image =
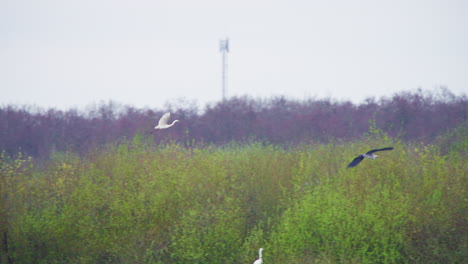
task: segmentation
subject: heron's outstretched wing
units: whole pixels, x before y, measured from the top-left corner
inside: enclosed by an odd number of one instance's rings
[[[363,156],[359,156],[355,158],[354,158],[350,164],[349,162],[349,166],[348,164],[347,168],[351,168],[357,166],[364,158]]]
[[[159,126],[167,125],[168,122],[170,118],[170,112],[168,112],[164,114],[160,119],[158,123]]]
[[[386,148],[376,149],[368,151],[366,154],[370,155],[375,152],[382,151],[391,150],[395,149],[392,147],[388,147]]]

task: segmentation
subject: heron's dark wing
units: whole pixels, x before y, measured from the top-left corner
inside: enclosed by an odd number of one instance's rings
[[[370,154],[369,155],[375,152],[382,151],[391,150],[395,149],[392,147],[388,147],[386,148],[376,149],[368,151],[366,154]]]
[[[357,166],[364,158],[363,156],[359,156],[355,158],[354,158],[352,162],[347,166],[347,168],[351,168]]]

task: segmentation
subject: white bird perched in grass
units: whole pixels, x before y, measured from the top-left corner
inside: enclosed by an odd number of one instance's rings
[[[263,248],[260,248],[259,251],[259,258],[252,263],[254,264],[261,264],[263,263],[262,254]]]
[[[170,112],[168,112],[164,114],[160,119],[157,126],[153,129],[166,129],[172,126],[177,122],[179,122],[179,120],[175,120],[170,124],[168,124],[168,122],[170,118]]]

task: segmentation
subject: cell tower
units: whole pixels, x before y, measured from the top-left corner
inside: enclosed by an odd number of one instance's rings
[[[222,98],[223,102],[226,98],[227,94],[227,53],[229,53],[229,38],[225,38],[227,39],[221,39],[220,42],[220,51],[222,54]]]

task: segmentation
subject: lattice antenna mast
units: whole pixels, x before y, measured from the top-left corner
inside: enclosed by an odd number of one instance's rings
[[[227,53],[229,53],[229,38],[227,38],[223,40],[220,40],[220,51],[222,55],[222,100],[224,101],[226,99],[227,95]]]

